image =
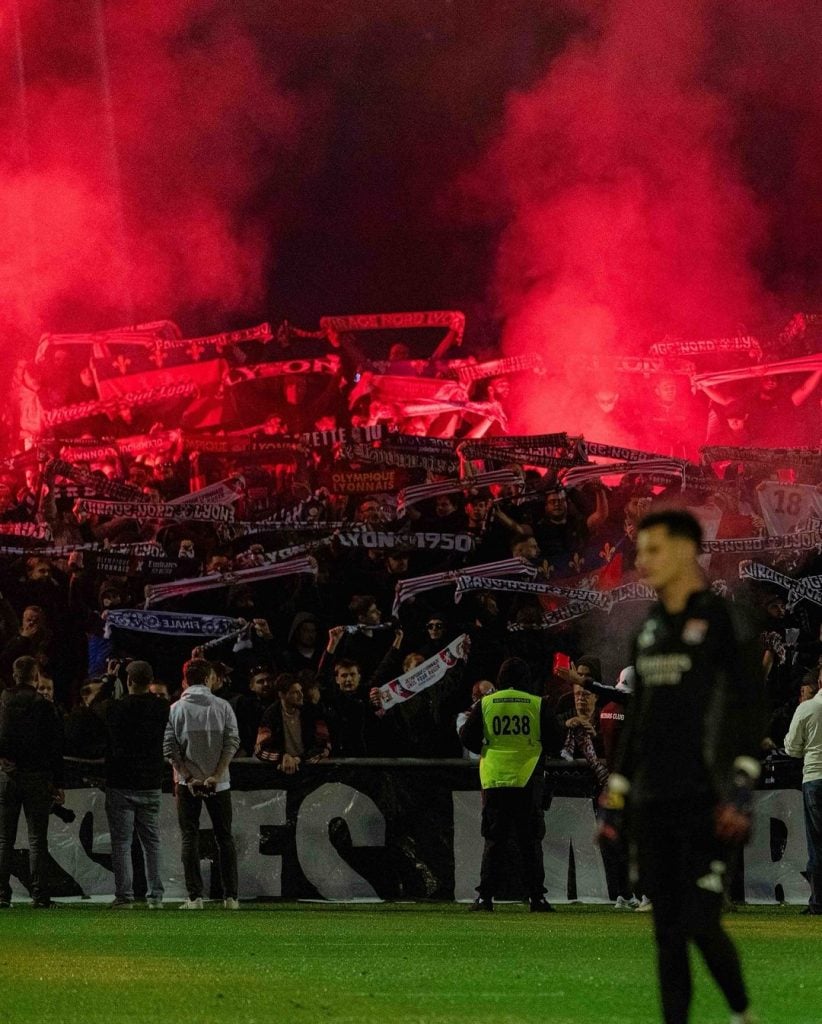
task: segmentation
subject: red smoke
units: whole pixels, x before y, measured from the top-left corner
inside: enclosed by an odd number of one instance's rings
[[[11,141],[0,164],[0,256],[5,307],[0,328],[30,338],[43,330],[79,330],[172,314],[259,310],[273,242],[260,214],[266,203],[257,194],[275,162],[284,160],[297,141],[301,107],[278,83],[274,61],[262,54],[232,14],[232,6],[213,0],[130,0],[108,4],[91,0],[67,6],[62,0],[17,0],[8,5],[0,30],[3,62],[8,74],[0,103],[3,136]]]
[[[768,131],[758,138],[751,134],[744,103],[762,102],[785,68],[766,70],[774,4],[739,2],[735,6],[703,0],[671,5],[649,0],[607,4],[590,0],[576,5],[588,22],[534,87],[509,97],[503,129],[484,166],[478,191],[492,213],[507,219],[497,260],[496,289],[506,351],[541,350],[552,369],[547,384],[539,380],[520,405],[519,429],[584,429],[588,437],[599,436],[598,411],[592,396],[601,380],[622,391],[625,383],[609,373],[617,355],[647,352],[648,344],[668,334],[688,338],[719,336],[755,329],[776,307],[762,271],[771,228],[785,208],[781,197],[764,193],[750,154],[767,159]],[[800,139],[793,164],[782,152],[776,159],[785,179],[819,189],[819,128],[813,148]],[[813,5],[797,0],[776,27],[782,45],[802,32],[799,10],[810,16]],[[793,94],[785,103],[797,108],[803,83],[789,70],[792,86],[778,89]],[[812,76],[817,95],[805,100],[807,108],[820,109],[818,60]],[[640,434],[644,409],[634,408],[635,440]]]

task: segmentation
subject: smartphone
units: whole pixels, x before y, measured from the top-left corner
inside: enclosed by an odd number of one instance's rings
[[[570,670],[570,655],[563,653],[555,653],[553,657],[553,670],[554,674],[561,670]]]

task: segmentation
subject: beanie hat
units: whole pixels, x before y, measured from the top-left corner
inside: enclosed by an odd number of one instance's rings
[[[523,659],[516,657],[511,657],[502,662],[497,675],[496,686],[498,690],[513,688],[530,692],[532,684],[530,668]]]

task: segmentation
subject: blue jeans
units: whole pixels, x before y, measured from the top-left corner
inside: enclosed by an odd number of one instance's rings
[[[143,850],[148,890],[147,895],[148,900],[161,900],[164,890],[159,868],[159,845],[160,841],[159,822],[161,790],[132,790],[108,788],[106,792],[106,811],[109,823],[116,899],[134,901],[131,850],[135,829]]]
[[[22,809],[25,815],[27,825],[32,899],[39,904],[47,904],[49,900],[47,882],[49,858],[47,834],[50,809],[53,801],[51,774],[45,773],[23,773],[3,768],[0,772],[0,902],[9,902],[11,898],[10,878],[18,821]]]
[[[822,779],[803,783],[803,801],[808,853],[807,873],[811,888],[809,907],[812,913],[822,914]]]

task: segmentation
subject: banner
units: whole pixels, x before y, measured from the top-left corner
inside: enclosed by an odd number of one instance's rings
[[[23,522],[8,521],[4,522],[0,522],[0,537],[5,536],[10,536],[27,537],[40,540],[52,540],[52,534],[51,527],[46,523]],[[37,553],[26,549],[21,549],[30,553]]]
[[[445,480],[433,483],[410,486],[400,491],[397,497],[397,513],[401,516],[407,507],[434,497],[461,492],[466,489],[486,487],[493,484],[501,486],[516,486],[521,488],[523,480],[519,472],[508,470],[498,470],[459,479]]]
[[[348,444],[340,447],[337,457],[352,462],[367,462],[405,468],[421,468],[432,472],[452,474],[458,471],[460,463],[457,455],[447,456],[427,454],[413,450],[402,450],[395,447],[373,447],[363,444]]]
[[[223,505],[231,504],[239,499],[245,481],[240,477],[231,477],[177,498],[169,500],[167,504],[174,506],[194,504],[212,504]]]
[[[238,619],[225,616],[168,612],[153,612],[135,609],[116,609],[105,612],[105,636],[110,637],[112,628],[117,628],[140,632],[177,636],[195,636],[218,637],[244,626]]]
[[[144,500],[145,496],[139,487],[109,479],[102,474],[94,473],[83,467],[76,466],[61,459],[54,459],[46,466],[46,474],[50,474],[54,477],[59,476],[79,482],[93,493],[118,501],[135,502],[140,502]]]
[[[722,338],[686,341],[663,341],[651,345],[649,350],[652,356],[661,356],[676,355],[681,356],[722,353],[740,352],[748,354],[751,359],[761,359],[762,351],[759,341],[754,336],[733,336]]]
[[[681,375],[691,377],[696,371],[696,364],[692,361],[676,359],[625,356],[616,361],[613,365],[613,369],[619,373],[650,375]]]
[[[395,469],[368,471],[351,471],[335,470],[330,474],[329,488],[335,494],[366,494],[384,492],[394,492],[397,488],[399,481],[399,475]]]
[[[388,767],[354,759],[305,766],[291,777],[246,759],[235,759],[231,766],[233,832],[238,853],[239,895],[242,899],[336,901],[469,901],[475,898],[481,863],[481,796],[476,762],[400,760]],[[548,900],[557,904],[573,900],[602,905],[604,914],[612,915],[601,854],[591,840],[595,827],[591,773],[585,765],[565,764],[549,770],[547,787],[553,796],[543,809],[545,828],[542,849]],[[67,763],[66,807],[76,813],[73,823],[52,818],[49,827],[50,891],[57,899],[110,901],[115,892],[104,790],[89,786],[90,765]],[[807,858],[801,790],[774,785],[754,792],[754,836],[745,850],[743,884],[746,902],[753,904],[807,903],[810,888],[803,876]],[[168,775],[160,807],[160,871],[167,901],[183,901],[187,896],[180,866],[180,841],[176,806]],[[23,877],[27,873],[26,838],[22,828],[17,844],[22,854],[13,858],[12,895],[15,902],[30,899]],[[212,847],[204,841],[205,897],[217,896],[218,869]],[[509,872],[499,899],[522,899],[518,872]],[[334,831],[340,821],[351,840],[341,845]],[[778,822],[779,843],[772,843],[773,823]]]
[[[591,589],[564,587],[556,584],[504,579],[495,579],[484,576],[470,575],[470,571],[460,575],[456,581],[455,602],[459,601],[465,592],[476,590],[485,590],[558,596],[586,604],[589,610],[595,608],[609,613],[615,605],[630,601],[644,601],[657,599],[656,591],[648,585],[637,582],[624,584],[607,591],[600,591]]]
[[[45,557],[67,557],[77,552],[97,552],[126,553],[136,557],[162,557],[164,553],[163,548],[155,542],[137,542],[132,544],[118,545],[112,545],[104,541],[62,545],[56,545],[28,547],[0,547],[0,555],[41,555]]]
[[[131,518],[139,520],[163,520],[220,523],[234,523],[235,512],[233,508],[226,505],[216,504],[172,504],[167,502],[103,501],[80,499],[75,506],[75,513],[98,516]]]
[[[168,341],[158,339],[148,344],[136,338],[131,346],[118,346],[115,357],[104,342],[95,345],[90,364],[100,399],[122,401],[126,394],[171,386],[185,380],[202,395],[215,391],[229,365],[224,356],[225,349],[246,341],[272,339],[270,324],[264,323],[255,327],[197,338]]]
[[[349,393],[348,403],[349,409],[353,409],[357,402],[365,396],[369,396],[370,400],[379,403],[400,406],[403,410],[403,415],[413,415],[404,411],[410,404],[425,401],[434,403],[463,402],[468,400],[467,391],[462,385],[454,381],[436,377],[382,375],[367,371],[362,373],[359,380]]]
[[[146,607],[163,600],[225,587],[262,582],[297,574],[317,574],[317,564],[312,558],[304,557],[281,563],[275,563],[222,573],[213,573],[203,576],[177,580],[166,584],[150,585],[146,587]]]
[[[221,539],[228,541],[251,536],[285,532],[298,533],[320,533],[330,535],[334,530],[343,529],[362,528],[362,524],[356,522],[339,520],[331,521],[308,521],[296,520],[289,517],[284,519],[252,521],[237,521],[232,524],[222,524],[218,526],[218,532]]]
[[[803,599],[822,606],[822,575],[809,576],[795,579],[759,563],[743,561],[739,566],[739,577],[764,582],[769,582],[779,586],[787,591],[786,605],[789,612]]]
[[[42,422],[44,429],[101,415],[107,415],[114,419],[121,408],[137,408],[193,396],[198,390],[196,383],[188,378],[149,387],[139,387],[132,381],[132,390],[125,390],[117,396],[104,400],[93,400],[43,411]]]
[[[60,458],[68,462],[82,462],[101,461],[124,454],[131,455],[148,454],[168,451],[179,442],[181,433],[178,429],[142,435],[135,435],[121,438],[77,439],[61,439]]]
[[[518,356],[509,356],[481,363],[463,365],[457,371],[457,378],[461,384],[466,385],[478,380],[530,370],[539,376],[544,376],[547,372],[541,353],[531,353]]]
[[[475,544],[475,537],[466,533],[415,532],[411,533],[367,529],[339,532],[335,537],[340,546],[350,548],[381,549],[408,549],[466,553],[472,551]]]
[[[320,357],[306,358],[295,357],[289,360],[274,362],[264,362],[233,367],[225,372],[223,383],[224,387],[236,387],[242,385],[267,381],[272,379],[294,375],[319,374],[338,376],[340,372],[340,357],[333,352]]]
[[[417,594],[454,583],[463,574],[474,574],[493,579],[500,577],[516,575],[534,577],[538,570],[521,558],[516,557],[488,563],[414,577],[399,581],[396,586],[392,614],[396,619],[401,604],[414,598]]]
[[[568,488],[577,487],[608,475],[622,475],[627,473],[661,478],[676,477],[683,478],[685,463],[681,460],[669,459],[651,459],[620,463],[605,463],[592,465],[571,467],[562,474],[562,484]]]
[[[609,458],[619,461],[629,462],[659,459],[670,461],[670,456],[604,443],[585,440],[584,445],[588,457],[596,457]],[[683,460],[673,460],[679,462]]]
[[[339,345],[338,334],[358,331],[382,329],[414,329],[434,327],[444,327],[455,334],[454,344],[458,346],[462,344],[465,325],[465,315],[459,311],[447,310],[338,316],[326,316],[319,319],[320,326],[333,345]]]
[[[434,655],[414,668],[379,687],[380,709],[377,714],[383,714],[389,709],[412,698],[422,691],[439,682],[458,661],[468,659],[468,650],[466,644],[469,635],[463,633]]]
[[[705,446],[699,449],[705,462],[713,463],[727,461],[734,462],[771,464],[781,467],[795,467],[822,466],[822,448],[795,447],[769,448],[718,446]]]
[[[518,435],[494,437],[484,437],[479,440],[466,440],[459,443],[458,452],[465,460],[481,459],[495,462],[507,462],[554,468],[587,463],[586,449],[583,438],[562,433],[541,435]]]
[[[815,530],[803,530],[797,532],[773,537],[763,536],[728,538],[704,541],[701,550],[705,553],[781,553],[787,551],[806,551],[822,548],[822,532]]]
[[[778,375],[801,373],[812,373],[822,368],[822,353],[804,357],[719,372],[696,375],[693,379],[694,386],[712,386],[745,380]]]

